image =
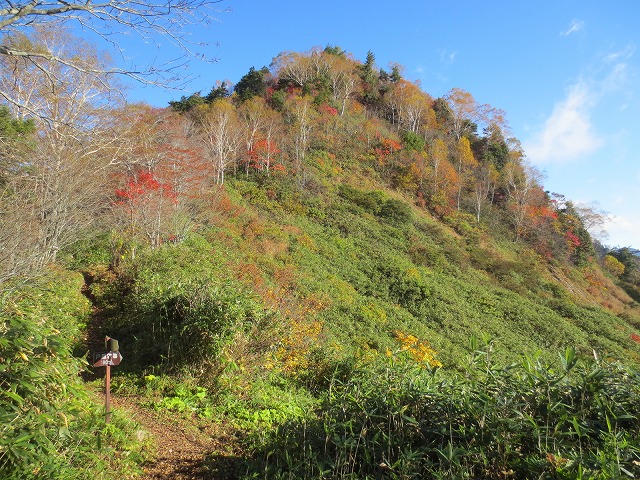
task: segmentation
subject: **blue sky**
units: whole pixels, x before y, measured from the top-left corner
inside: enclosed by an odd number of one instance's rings
[[[371,49],[379,66],[387,69],[390,61],[404,65],[404,77],[417,82],[435,98],[456,87],[469,91],[477,101],[505,110],[514,136],[522,142],[529,161],[545,173],[545,189],[562,194],[574,202],[597,203],[599,209],[608,212],[612,219],[605,227],[610,237],[603,242],[611,246],[640,246],[640,33],[640,0],[601,1],[590,0],[534,1],[459,1],[429,0],[297,2],[286,0],[276,2],[225,0],[218,6],[231,10],[217,14],[218,21],[209,27],[195,26],[188,30],[195,42],[209,42],[209,46],[195,49],[218,60],[214,63],[193,60],[183,71],[194,78],[183,90],[171,91],[134,85],[130,98],[165,107],[168,101],[199,90],[206,94],[218,79],[237,82],[251,67],[267,66],[280,51],[306,51],[315,46],[338,45],[361,61]],[[178,55],[167,44],[157,48],[131,39],[125,53],[140,63],[146,58],[169,59]]]

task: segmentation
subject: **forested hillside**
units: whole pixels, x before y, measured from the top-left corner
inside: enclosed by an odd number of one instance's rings
[[[39,45],[46,69],[18,56],[2,56],[0,86],[16,100],[0,107],[0,294],[3,300],[0,321],[0,473],[8,478],[112,478],[112,472],[135,478],[154,455],[122,411],[107,425],[100,411],[101,373],[84,363],[106,335],[118,339],[125,360],[114,371],[114,392],[137,405],[192,422],[221,425],[234,432],[233,453],[211,450],[204,460],[202,478],[629,478],[640,475],[640,306],[640,261],[631,248],[609,249],[589,235],[604,221],[600,212],[544,189],[544,180],[508,129],[507,113],[476,101],[471,93],[457,88],[438,99],[403,77],[401,65],[380,69],[371,51],[363,61],[336,46],[276,55],[267,68],[252,68],[234,85],[217,82],[206,96],[200,91],[164,107],[125,103],[117,93],[100,54],[77,39],[42,29],[35,36],[12,35],[12,46]],[[62,50],[85,62],[83,69],[57,62]]]

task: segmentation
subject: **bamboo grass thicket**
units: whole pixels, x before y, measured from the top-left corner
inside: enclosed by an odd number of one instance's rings
[[[620,364],[580,357],[569,347],[554,365],[546,364],[534,355],[514,364],[496,365],[491,363],[490,346],[475,350],[466,372],[420,368],[408,355],[392,356],[387,363],[355,367],[347,379],[334,378],[315,419],[290,423],[282,427],[267,441],[256,448],[265,458],[260,467],[271,478],[335,478],[346,479],[403,478],[552,478],[637,478],[640,474],[640,376]]]

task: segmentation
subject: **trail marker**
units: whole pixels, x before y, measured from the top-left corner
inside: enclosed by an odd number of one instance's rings
[[[106,335],[105,340],[105,349],[109,350],[108,352],[100,353],[94,353],[94,367],[106,367],[105,384],[105,422],[109,423],[111,418],[110,397],[110,367],[113,366],[119,365],[123,357],[119,351],[119,346],[118,341]]]
[[[94,353],[94,362],[93,367],[109,366],[117,366],[121,361],[123,357],[120,352]]]

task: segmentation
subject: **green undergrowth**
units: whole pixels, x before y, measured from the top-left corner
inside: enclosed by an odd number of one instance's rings
[[[258,377],[242,392],[232,387],[217,397],[217,413],[231,420],[234,425],[252,438],[261,438],[274,428],[286,422],[307,418],[316,408],[317,400],[311,392],[284,377],[275,375],[269,375]]]
[[[247,375],[231,374],[223,374],[219,382],[227,384],[224,388],[199,386],[197,378],[192,377],[161,374],[141,376],[130,372],[116,372],[112,379],[112,396],[132,396],[143,407],[182,417],[183,421],[203,425],[207,423],[228,425],[243,442],[234,447],[245,449],[250,445],[261,444],[274,429],[289,422],[314,418],[320,400],[316,395],[290,378],[277,374],[252,372],[250,382]]]
[[[95,402],[79,376],[87,367],[81,347],[82,330],[89,317],[89,303],[80,293],[83,278],[78,274],[57,269],[29,285],[17,285],[1,293],[0,330],[0,477],[10,479],[46,478],[51,479],[110,478],[114,475],[125,476],[136,474],[144,458],[134,435],[135,426],[123,417],[115,416],[111,424],[105,424],[103,407]]]

